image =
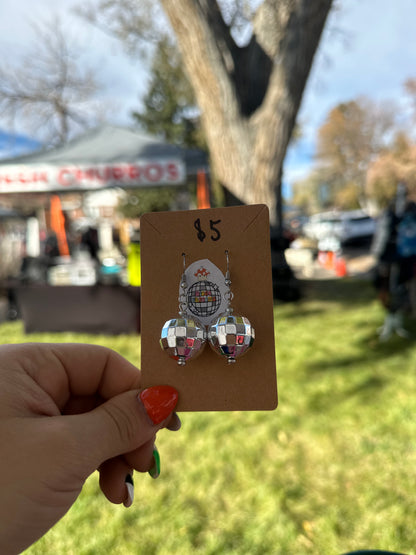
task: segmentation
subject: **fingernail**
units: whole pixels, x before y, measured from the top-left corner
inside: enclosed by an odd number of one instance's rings
[[[125,478],[126,494],[126,498],[123,504],[126,508],[130,507],[133,503],[134,497],[134,485],[133,478],[131,474],[127,474]]]
[[[153,453],[154,466],[148,471],[149,475],[154,479],[158,478],[160,474],[160,456],[158,450],[156,446],[154,446]]]
[[[181,421],[179,417],[176,412],[174,412],[170,421],[166,428],[171,431],[177,431],[181,429]]]
[[[178,393],[176,389],[171,386],[165,385],[159,385],[150,387],[142,391],[139,395],[139,397],[143,404],[147,413],[154,425],[157,425],[167,418],[174,410],[178,401]]]

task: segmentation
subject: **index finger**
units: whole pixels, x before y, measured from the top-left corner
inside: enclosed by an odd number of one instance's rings
[[[8,368],[21,367],[44,391],[50,395],[61,410],[71,396],[87,396],[98,395],[104,399],[109,399],[126,391],[140,388],[140,372],[137,368],[116,352],[105,347],[95,345],[81,344],[28,343],[17,345],[5,345],[0,347],[0,362],[2,366],[6,362]]]

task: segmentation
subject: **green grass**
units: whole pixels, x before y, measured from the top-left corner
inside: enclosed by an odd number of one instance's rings
[[[162,465],[162,476],[154,482],[149,476],[136,474],[136,501],[131,509],[110,505],[99,492],[96,474],[89,479],[76,504],[53,530],[25,553],[31,554],[100,555],[104,553],[157,555],[218,554],[337,554],[360,549],[387,549],[416,555],[416,347],[413,341],[394,337],[385,344],[378,343],[376,330],[383,320],[383,312],[369,283],[346,279],[310,284],[301,303],[276,305],[276,348],[280,406],[275,412],[182,413],[183,428],[179,433],[160,432],[158,442]],[[138,336],[105,337],[68,334],[48,334],[24,336],[20,322],[0,325],[0,342],[45,341],[84,341],[105,344],[117,350],[137,365],[139,359]],[[416,334],[416,324],[410,320],[408,327]]]

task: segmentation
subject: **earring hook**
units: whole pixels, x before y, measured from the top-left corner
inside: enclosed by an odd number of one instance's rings
[[[182,290],[180,294],[178,299],[179,303],[179,315],[184,316],[186,315],[187,307],[187,293],[186,268],[186,253],[182,251],[183,267],[183,271],[180,284],[181,290]]]
[[[231,285],[229,263],[229,253],[228,249],[225,250],[226,260],[226,267],[225,282],[227,286],[229,286]]]

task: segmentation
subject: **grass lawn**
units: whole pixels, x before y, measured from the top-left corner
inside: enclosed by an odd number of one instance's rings
[[[131,509],[109,504],[99,492],[96,474],[88,480],[77,502],[60,523],[26,553],[32,555],[59,554],[72,555],[130,554],[157,555],[218,554],[319,554],[327,555],[362,549],[383,549],[416,555],[416,342],[395,337],[385,344],[378,343],[376,331],[383,318],[383,312],[368,282],[345,279],[309,284],[304,299],[297,304],[276,304],[276,348],[280,406],[275,412],[182,413],[183,428],[179,433],[161,432],[158,441],[163,471],[158,481],[136,473],[136,501]],[[69,334],[48,334],[24,336],[20,322],[0,325],[0,343],[31,341],[84,341],[109,345],[137,365],[139,360],[139,341],[137,336],[106,337]],[[409,322],[407,327],[416,334],[416,322]]]

